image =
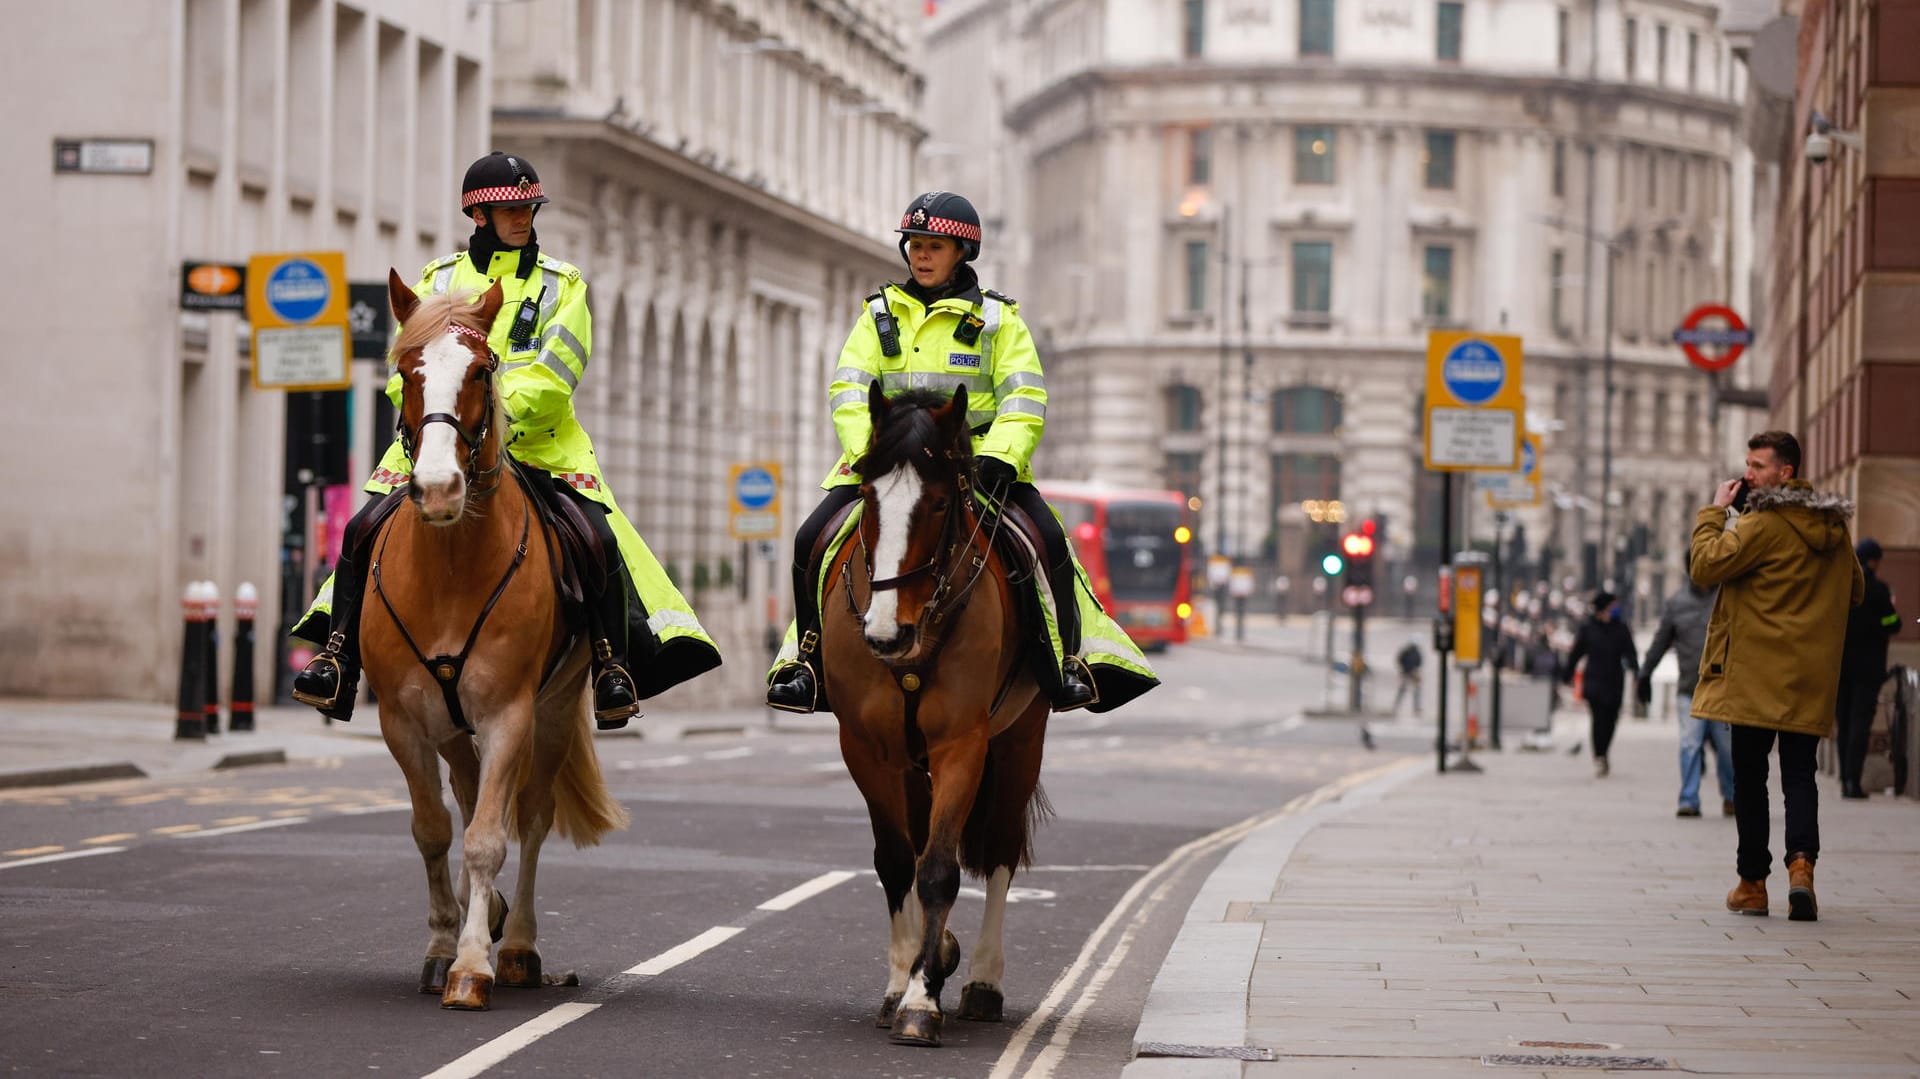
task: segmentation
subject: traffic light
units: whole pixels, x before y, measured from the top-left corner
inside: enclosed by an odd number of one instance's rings
[[[1370,520],[1362,523],[1359,531],[1349,533],[1343,537],[1341,546],[1346,556],[1346,575],[1345,584],[1349,587],[1360,587],[1371,588],[1373,584],[1372,562],[1375,549],[1374,523]]]
[[[1329,577],[1335,577],[1340,575],[1344,567],[1344,562],[1339,554],[1329,552],[1322,557],[1320,564],[1323,573]]]

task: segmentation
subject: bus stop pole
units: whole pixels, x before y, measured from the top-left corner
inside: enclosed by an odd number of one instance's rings
[[[1447,770],[1448,656],[1450,652],[1448,633],[1436,633],[1436,649],[1438,676],[1437,728],[1436,744],[1437,772],[1444,774]],[[1442,486],[1443,490],[1441,528],[1441,577],[1443,582],[1450,574],[1453,546],[1453,472],[1443,472]],[[1445,623],[1446,612],[1442,612],[1435,626]],[[1446,586],[1442,583],[1442,595]]]

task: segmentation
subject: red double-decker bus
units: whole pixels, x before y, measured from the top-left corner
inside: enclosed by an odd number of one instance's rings
[[[1191,537],[1186,496],[1177,491],[1125,488],[1074,482],[1042,482],[1038,489],[1059,514],[1102,605],[1142,648],[1154,652],[1187,640],[1187,620],[1192,614],[1189,559]]]

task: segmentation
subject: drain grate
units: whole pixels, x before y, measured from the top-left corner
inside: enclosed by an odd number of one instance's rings
[[[1671,1062],[1663,1058],[1630,1056],[1593,1056],[1570,1054],[1490,1054],[1482,1057],[1481,1062],[1484,1066],[1578,1068],[1623,1070],[1670,1070]]]
[[[1154,1042],[1143,1042],[1136,1046],[1136,1057],[1197,1058],[1211,1058],[1269,1062],[1277,1059],[1273,1051],[1265,1048],[1242,1046],[1201,1046]]]

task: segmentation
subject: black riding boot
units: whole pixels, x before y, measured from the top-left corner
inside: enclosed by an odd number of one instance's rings
[[[291,694],[297,702],[317,708],[328,719],[350,721],[354,709],[361,670],[358,625],[365,584],[364,553],[356,552],[350,547],[337,562],[334,571],[331,628],[322,650],[294,677]]]
[[[780,665],[771,676],[766,700],[769,707],[801,714],[814,713],[823,703],[820,693],[820,683],[814,658],[819,648],[820,621],[815,595],[817,569],[813,563],[813,549],[825,527],[849,503],[860,498],[858,486],[844,485],[830,489],[796,532],[791,570],[796,628],[799,635],[799,652],[797,657]]]
[[[596,506],[586,514],[597,532],[609,565],[599,580],[600,590],[590,598],[589,625],[593,635],[592,650],[594,707],[597,726],[602,730],[622,729],[639,710],[636,684],[629,667],[628,572],[605,513]]]
[[[1008,495],[1026,514],[1043,534],[1048,581],[1054,603],[1056,627],[1060,637],[1062,656],[1059,685],[1051,700],[1055,711],[1070,711],[1098,703],[1099,698],[1091,671],[1077,654],[1080,644],[1081,627],[1076,593],[1077,583],[1075,569],[1065,535],[1052,511],[1036,488],[1029,484],[1014,483]],[[1044,626],[1039,626],[1040,633],[1044,639]]]
[[[786,662],[773,673],[767,692],[767,704],[776,709],[803,714],[816,712],[818,705],[818,687],[812,664],[812,657],[818,646],[818,631],[810,626],[801,630],[799,656]]]

